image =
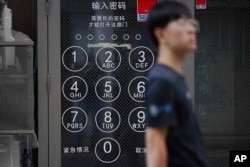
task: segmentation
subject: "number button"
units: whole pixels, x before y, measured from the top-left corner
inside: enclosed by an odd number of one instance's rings
[[[110,138],[104,138],[100,140],[99,140],[96,145],[95,148],[95,154],[98,159],[99,160],[104,163],[112,163],[116,161],[119,157],[121,152],[120,144],[114,139]]]
[[[63,126],[67,131],[75,133],[81,131],[86,127],[88,119],[87,120],[87,115],[84,110],[81,109],[77,107],[73,107],[68,109],[63,113],[62,118],[62,122]]]
[[[138,53],[140,57],[138,60],[140,63],[145,63],[145,51],[139,51],[139,53]]]
[[[62,62],[65,68],[70,71],[73,72],[78,72],[84,69],[86,66],[88,62],[88,57],[86,51],[82,48],[78,46],[72,46],[68,48],[64,51],[64,52],[62,56]]]
[[[115,78],[111,77],[105,77],[101,79],[97,82],[95,89],[96,94],[99,99],[105,102],[111,102],[115,100],[119,97],[121,90],[120,84]]]
[[[120,114],[115,109],[108,107],[107,107],[98,111],[96,115],[95,120],[97,127],[100,131],[107,133],[113,132],[118,129],[119,126],[121,121]]]
[[[110,141],[106,141],[105,143],[104,141],[103,149],[106,154],[109,154],[112,150],[112,145]]]
[[[128,118],[128,122],[131,128],[132,129],[137,132],[145,132],[146,128],[145,119],[146,121],[146,108],[144,107],[138,107],[131,111]]]
[[[147,71],[153,66],[154,62],[154,55],[152,51],[148,48],[143,46],[139,46],[131,50],[130,54],[129,55],[129,63],[132,68],[136,71],[139,72],[143,72]]]
[[[148,82],[148,79],[146,77],[140,76],[138,77],[137,77],[131,80],[130,84],[129,82],[128,92],[130,96],[134,101],[139,102],[144,102],[146,97],[146,86]]]
[[[105,84],[105,89],[104,89],[106,93],[110,93],[112,90],[112,84],[111,86],[112,82],[110,81],[106,81]]]
[[[118,50],[114,48],[110,47],[106,47],[99,50],[96,55],[96,63],[99,69],[105,72],[110,72],[114,71],[120,66],[121,60],[121,56]]]
[[[64,97],[68,100],[72,102],[77,102],[82,100],[86,97],[88,90],[88,88],[86,82],[81,78],[77,76],[73,76],[69,78],[63,83],[62,89]]]

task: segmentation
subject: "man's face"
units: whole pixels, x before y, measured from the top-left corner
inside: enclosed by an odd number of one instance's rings
[[[194,51],[197,47],[197,43],[196,34],[197,28],[195,20],[190,18],[184,17],[180,17],[182,18],[169,22],[168,25],[164,28],[162,30],[162,38],[160,42],[163,42],[163,44],[176,51],[185,53],[187,52]]]

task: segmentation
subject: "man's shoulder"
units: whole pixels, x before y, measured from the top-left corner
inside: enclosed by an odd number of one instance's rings
[[[158,65],[160,64],[155,64],[151,70],[150,71],[148,75],[148,78],[150,82],[154,81],[163,82],[167,84],[175,85],[178,81],[178,76],[175,75],[172,71],[167,68],[163,66]]]

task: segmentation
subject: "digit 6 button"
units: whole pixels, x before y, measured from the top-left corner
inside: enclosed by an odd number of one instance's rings
[[[129,82],[128,92],[130,96],[134,101],[139,102],[144,102],[146,97],[146,85],[148,81],[148,79],[147,78],[143,76],[138,76],[140,77],[137,77],[131,80],[130,84]]]

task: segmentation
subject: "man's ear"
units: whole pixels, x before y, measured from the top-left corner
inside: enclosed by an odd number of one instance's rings
[[[161,28],[157,28],[154,30],[154,34],[159,43],[161,43],[163,41],[164,37],[163,29]]]

